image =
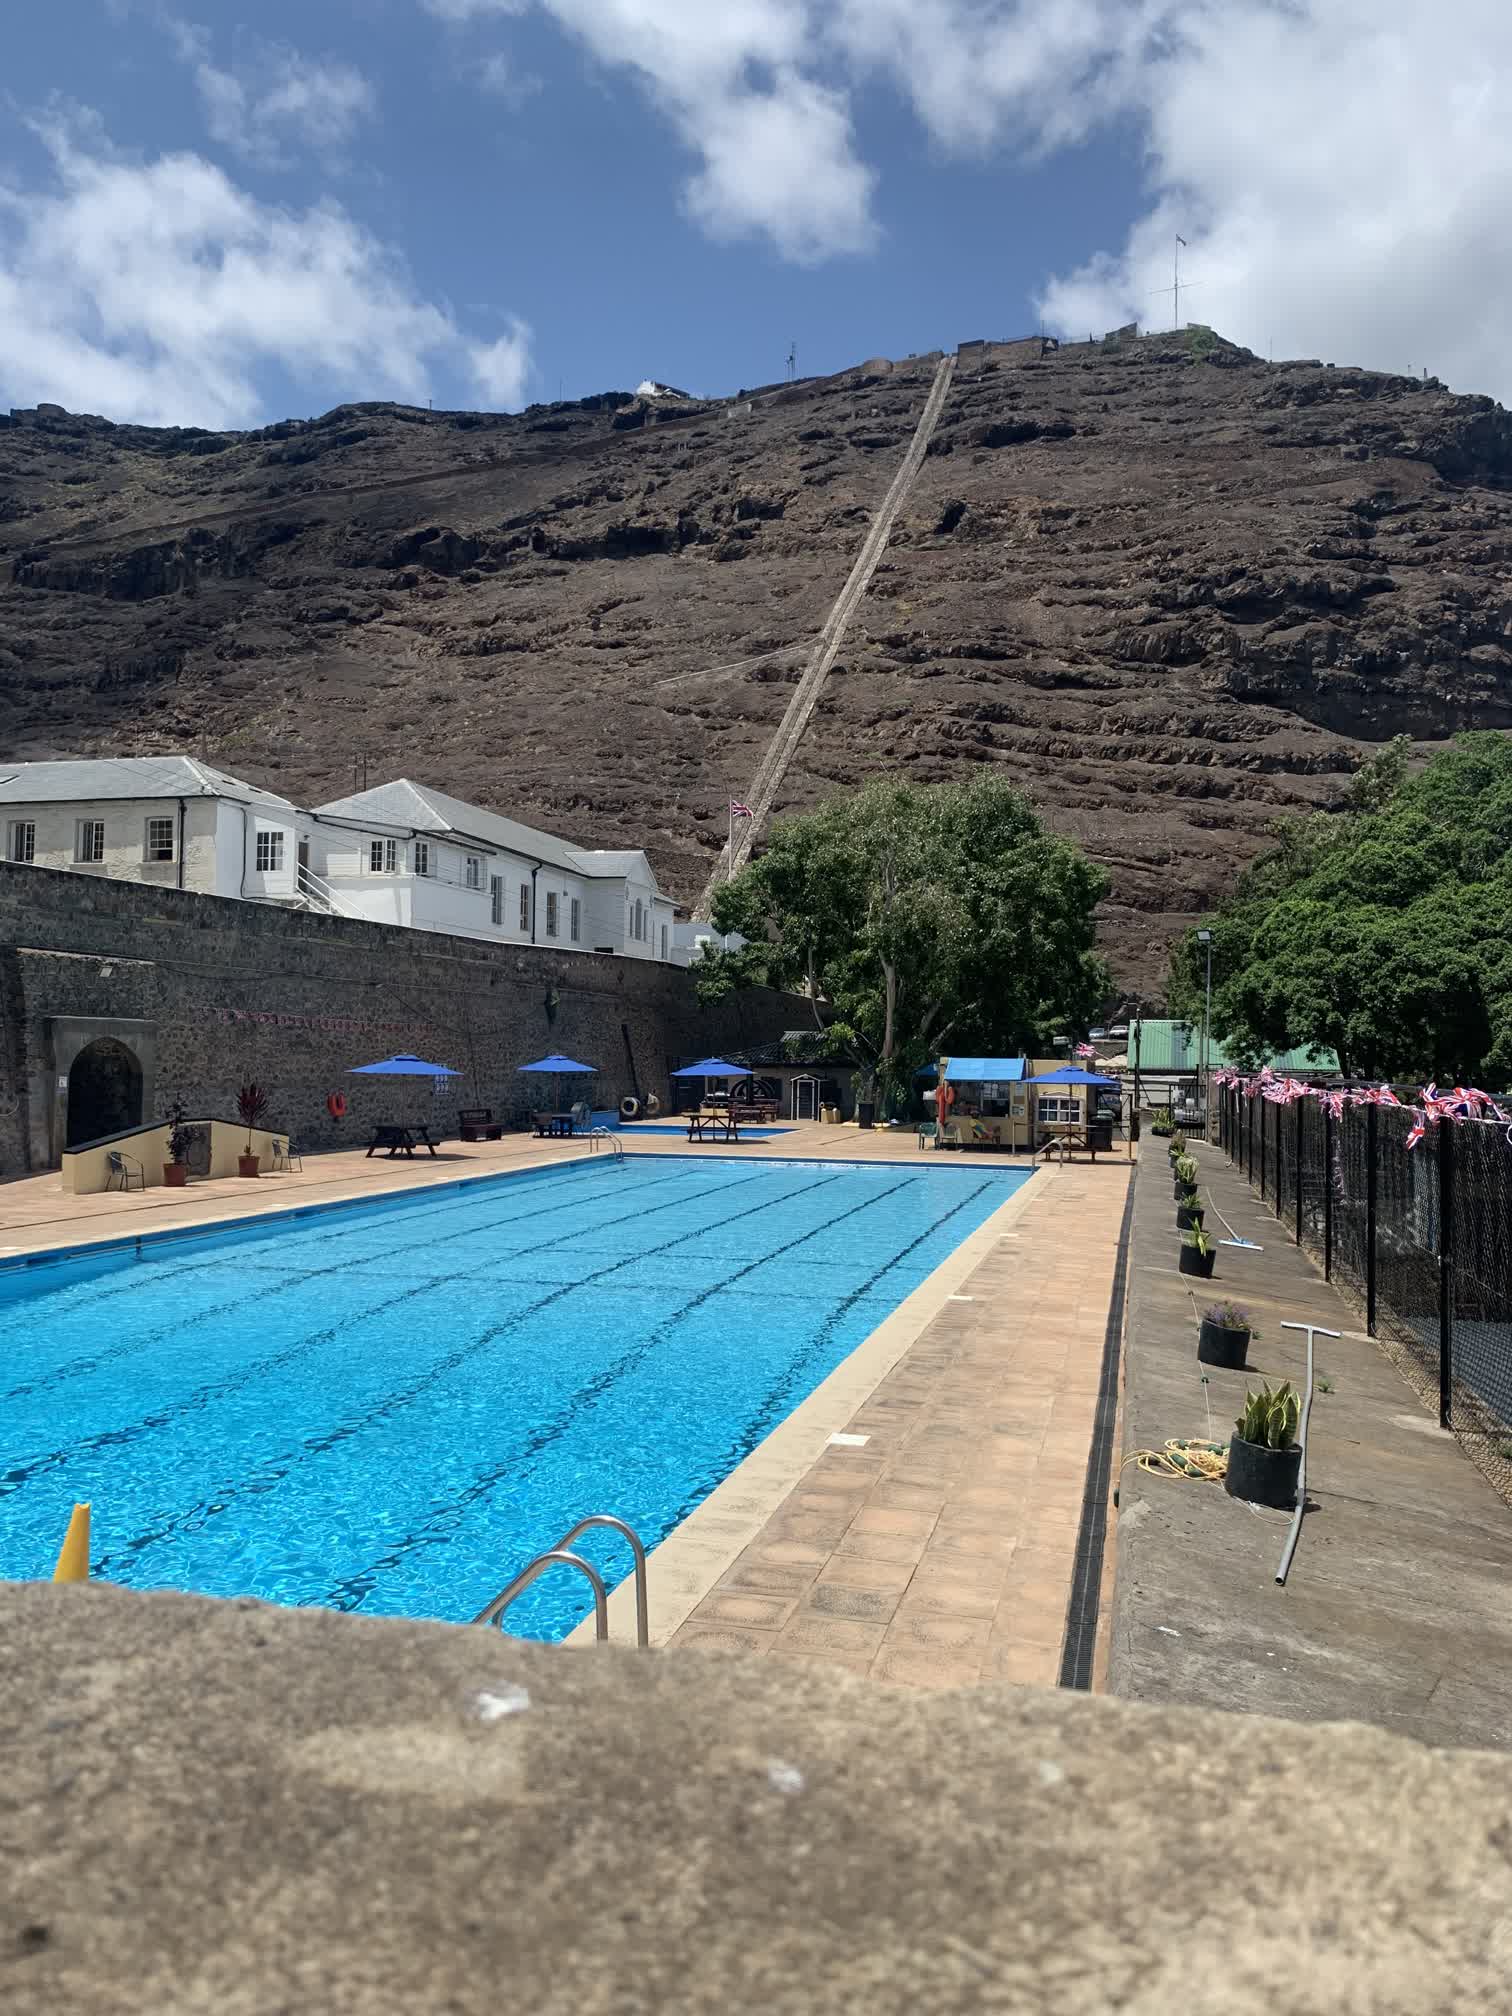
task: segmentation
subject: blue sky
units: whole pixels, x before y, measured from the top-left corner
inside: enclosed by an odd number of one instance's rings
[[[1174,232],[1189,239],[1190,311],[1258,349],[1437,372],[1472,389],[1503,390],[1512,163],[1494,107],[1512,75],[1512,11],[1491,0],[1447,0],[1438,18],[1479,37],[1476,69],[1423,47],[1412,0],[999,0],[307,0],[59,1],[12,14],[0,111],[0,407],[48,399],[125,418],[237,426],[377,396],[501,406],[632,385],[648,374],[709,395],[781,376],[791,341],[804,373],[1046,325],[1083,334],[1129,317],[1161,325]]]

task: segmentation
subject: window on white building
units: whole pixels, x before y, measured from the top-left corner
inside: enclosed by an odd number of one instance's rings
[[[282,871],[284,854],[284,833],[274,830],[260,830],[256,835],[255,866],[258,873],[277,872]]]
[[[529,883],[521,883],[519,895],[519,929],[527,934],[531,927],[531,892]]]
[[[413,853],[414,873],[417,877],[429,877],[433,873],[430,843],[423,841],[415,841]]]
[[[465,856],[464,881],[466,888],[473,890],[482,890],[482,864],[481,857],[474,855]]]
[[[31,864],[35,858],[35,823],[30,821],[20,821],[11,823],[8,833],[8,859],[13,862]]]
[[[1068,1098],[1040,1097],[1038,1101],[1038,1118],[1041,1123],[1074,1123],[1080,1120],[1080,1105],[1078,1101]]]
[[[574,896],[570,902],[570,941],[576,943],[580,941],[581,907],[580,900]]]
[[[491,911],[491,921],[496,926],[502,926],[504,911],[504,879],[500,876],[491,876],[490,881]]]
[[[558,910],[559,900],[556,891],[548,891],[546,899],[546,912],[545,927],[548,938],[558,936]]]
[[[146,825],[144,857],[148,863],[171,863],[175,858],[175,840],[174,821],[171,816],[155,816],[147,818]]]
[[[668,926],[664,922],[660,928],[660,957],[664,962],[668,957]]]
[[[372,840],[369,844],[369,867],[371,873],[393,875],[398,871],[398,843],[395,838]]]
[[[631,923],[631,937],[636,941],[640,941],[644,935],[644,927],[643,906],[641,900],[637,898],[632,908]]]
[[[77,823],[76,832],[75,861],[82,863],[102,863],[105,855],[105,827],[103,821],[91,820],[82,820]]]

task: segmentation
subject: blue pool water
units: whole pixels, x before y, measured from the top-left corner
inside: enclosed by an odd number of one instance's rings
[[[93,1501],[93,1572],[116,1583],[458,1620],[474,1615],[521,1564],[589,1510],[617,1511],[652,1545],[663,1537],[1029,1174],[691,1157],[609,1159],[96,1255],[0,1272],[0,1578],[48,1575],[74,1500]],[[579,1578],[549,1573],[510,1613],[510,1629],[542,1639],[564,1636],[588,1607]],[[620,1580],[627,1565],[607,1534],[583,1543]]]

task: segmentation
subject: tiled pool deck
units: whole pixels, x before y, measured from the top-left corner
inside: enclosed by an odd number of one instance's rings
[[[1120,1225],[1130,1170],[1121,1153],[1110,1160],[1041,1169],[913,1294],[651,1555],[652,1640],[847,1668],[895,1684],[942,1687],[996,1679],[1054,1686],[1058,1676]],[[0,1257],[387,1193],[577,1158],[583,1145],[515,1137],[397,1163],[349,1150],[309,1157],[302,1175],[196,1183],[186,1191],[66,1197],[55,1173],[0,1185]],[[773,1139],[705,1153],[933,1162],[909,1134],[808,1125]],[[633,1154],[690,1153],[678,1136],[625,1136]],[[616,1637],[631,1613],[628,1584],[612,1600]],[[867,1436],[864,1446],[832,1446],[834,1432]]]

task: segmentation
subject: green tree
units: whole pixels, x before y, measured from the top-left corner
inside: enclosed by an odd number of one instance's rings
[[[1047,833],[1023,796],[988,775],[966,784],[921,787],[890,779],[874,780],[857,794],[777,822],[765,851],[720,891],[713,910],[716,930],[745,936],[746,948],[705,958],[697,972],[706,1000],[745,984],[765,984],[807,993],[816,1025],[851,1050],[861,1069],[864,1096],[897,1101],[927,1058],[952,1049],[1007,1055],[1032,1047],[1056,1027],[1084,1028],[1107,994],[1107,969],[1093,949],[1095,911],[1109,880],[1074,844]]]
[[[1250,870],[1207,927],[1213,931],[1213,1030],[1243,1062],[1292,1046],[1334,1050],[1349,1075],[1512,1082],[1512,740],[1489,731],[1465,736],[1410,776],[1403,739],[1356,775],[1341,813],[1314,815],[1279,832],[1277,847]],[[1174,948],[1168,992],[1173,1011],[1193,1018],[1202,1012],[1205,951],[1193,932]]]

